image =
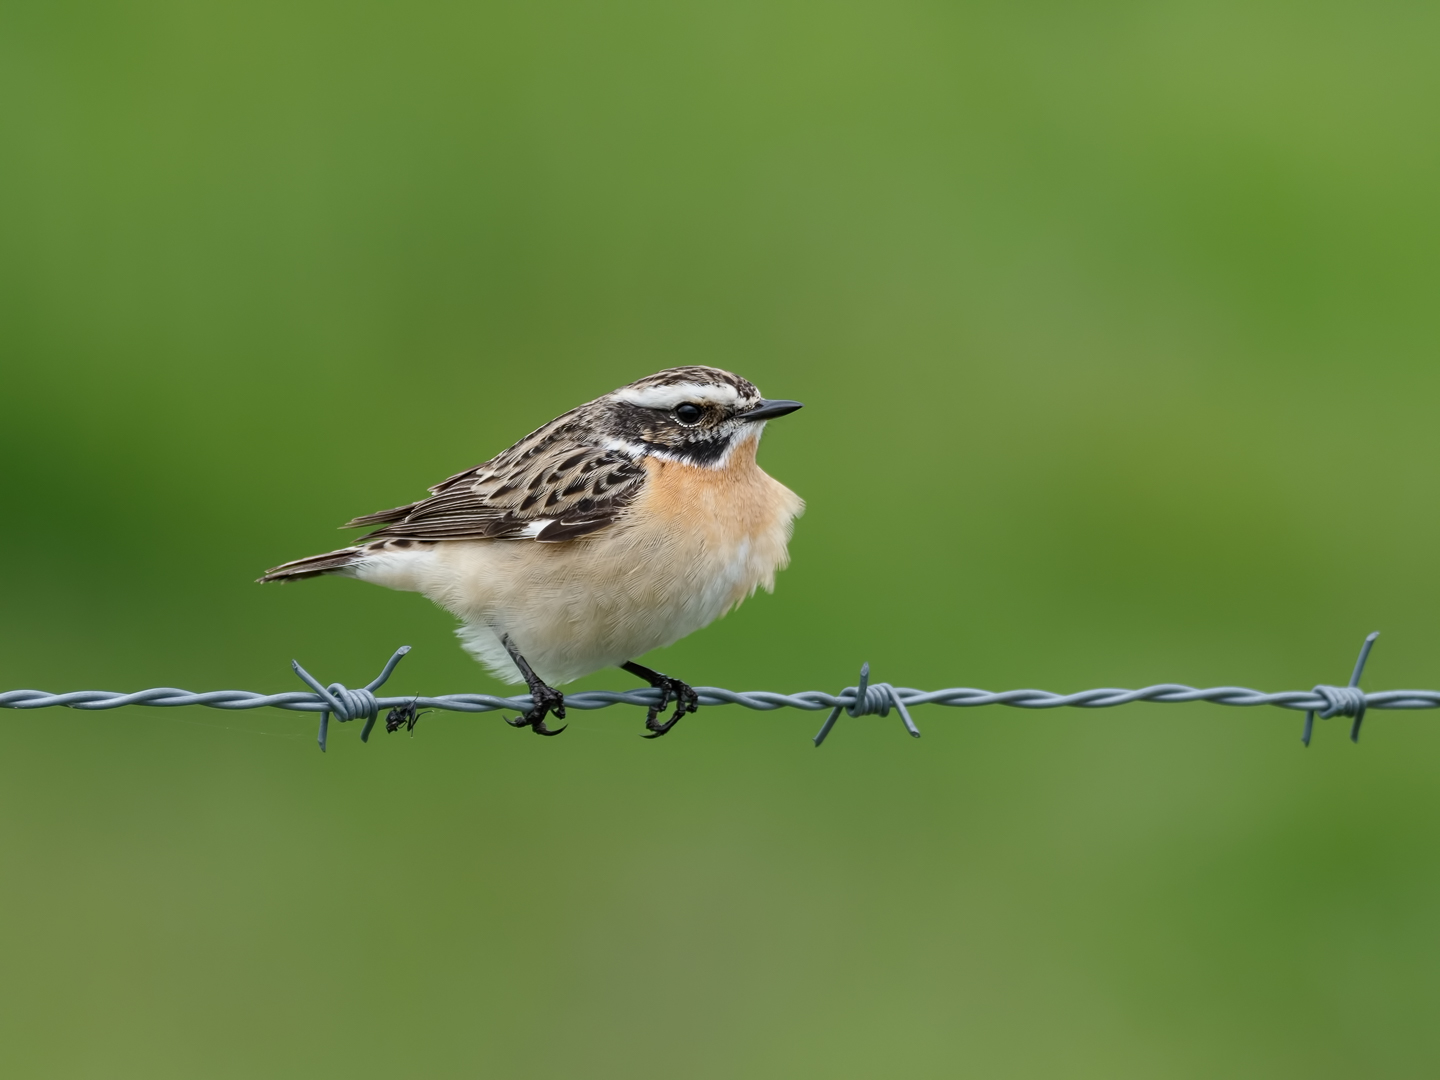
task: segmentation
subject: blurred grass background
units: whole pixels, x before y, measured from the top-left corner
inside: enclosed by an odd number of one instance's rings
[[[348,517],[406,501],[576,403],[667,365],[717,363],[810,407],[768,430],[761,463],[810,502],[777,591],[649,661],[699,684],[791,690],[851,685],[862,659],[902,686],[1071,689],[1177,681],[1287,689],[1345,680],[1364,632],[1382,629],[1368,687],[1440,686],[1437,466],[1440,10],[1411,3],[727,3],[136,3],[0,8],[0,499],[0,688],[293,688],[292,655],[323,679],[363,684],[399,643],[417,647],[390,685],[399,693],[496,689],[452,640],[450,618],[421,599],[335,579],[262,590],[251,580],[268,565],[334,546]],[[308,715],[192,710],[0,715],[0,1056],[13,1076],[997,1077],[1432,1076],[1439,1070],[1440,728],[1434,715],[1375,714],[1358,749],[1334,721],[1302,752],[1299,714],[1194,705],[1069,714],[920,709],[921,742],[890,720],[846,721],[815,751],[816,715],[708,709],[661,742],[642,743],[638,710],[578,714],[564,739],[538,741],[489,717],[426,716],[411,739],[337,729],[322,757]],[[617,671],[575,686],[630,685]]]

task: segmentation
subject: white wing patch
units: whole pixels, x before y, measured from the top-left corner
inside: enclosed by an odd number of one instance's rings
[[[653,447],[612,438],[603,441],[603,449],[624,455],[632,460],[637,459],[653,451]]]

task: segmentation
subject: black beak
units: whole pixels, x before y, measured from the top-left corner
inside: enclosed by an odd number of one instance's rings
[[[739,415],[739,419],[746,421],[755,421],[766,420],[786,415],[803,407],[802,403],[793,400],[775,399],[762,399],[755,407]]]

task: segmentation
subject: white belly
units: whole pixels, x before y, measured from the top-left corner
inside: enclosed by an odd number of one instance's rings
[[[507,633],[541,678],[558,685],[607,666],[614,666],[670,644],[717,619],[764,581],[773,585],[774,566],[762,568],[751,559],[752,544],[743,541],[731,551],[694,553],[699,558],[679,558],[678,553],[650,549],[618,539],[545,546],[523,541],[448,545],[443,556],[456,570],[456,582],[445,601],[433,596],[465,621],[459,632],[465,647],[499,677],[511,683],[521,679],[498,636]]]

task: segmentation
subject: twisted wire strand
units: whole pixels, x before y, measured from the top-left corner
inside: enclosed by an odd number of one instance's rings
[[[859,683],[836,694],[816,690],[786,694],[770,691],[737,691],[715,687],[696,687],[701,706],[732,704],[763,712],[786,708],[831,712],[814,741],[819,746],[833,729],[842,711],[852,717],[871,715],[887,716],[894,706],[911,736],[921,735],[908,710],[921,704],[965,708],[999,705],[1022,709],[1107,708],[1142,702],[1173,704],[1199,702],[1236,707],[1272,706],[1307,712],[1303,740],[1308,746],[1317,714],[1320,720],[1342,715],[1353,719],[1351,738],[1356,741],[1367,710],[1440,709],[1440,690],[1393,690],[1367,693],[1357,686],[1377,634],[1367,636],[1347,687],[1319,684],[1309,691],[1264,692],[1236,686],[1197,688],[1171,682],[1138,689],[1100,688],[1065,694],[1033,689],[995,692],[971,688],[953,688],[930,691],[870,682],[869,664],[862,665]],[[410,648],[405,645],[392,656],[378,677],[356,691],[334,682],[325,687],[294,660],[293,670],[312,690],[265,694],[231,689],[198,693],[164,686],[135,692],[83,691],[56,694],[35,690],[0,691],[0,708],[31,709],[60,706],[83,710],[104,710],[136,705],[155,707],[201,706],[230,710],[273,708],[321,714],[318,742],[324,750],[328,722],[332,714],[339,723],[365,719],[363,739],[367,739],[381,710],[434,709],[475,714],[503,710],[526,711],[533,703],[529,695],[501,696],[482,694],[382,697],[375,694]],[[621,704],[647,708],[661,701],[661,690],[647,687],[626,691],[582,691],[564,696],[567,709],[595,710]]]
[[[1315,690],[1268,693],[1241,687],[1195,688],[1179,684],[1161,684],[1140,689],[1099,688],[1064,695],[1034,688],[995,692],[967,687],[928,691],[898,686],[894,691],[904,706],[935,705],[964,708],[998,705],[1029,709],[1077,708],[1105,708],[1143,702],[1166,703],[1206,702],[1235,707],[1275,706],[1325,715],[1333,701]],[[332,711],[333,705],[316,693],[299,691],[268,694],[237,690],[194,692],[176,688],[155,688],[128,693],[90,690],[59,693],[24,689],[0,692],[0,708],[33,709],[61,706],[84,710],[105,710],[135,705],[154,707],[201,706],[238,711],[269,707],[302,712]],[[840,707],[848,712],[857,703],[854,686],[836,694],[815,690],[787,694],[770,691],[738,691],[715,687],[696,687],[702,706],[733,704],[761,712],[789,708],[813,712]],[[504,696],[459,693],[434,696],[374,696],[375,707],[381,711],[406,705],[468,713],[530,708],[530,695]],[[582,691],[565,695],[566,708],[597,710],[620,704],[647,707],[660,699],[660,692],[650,687],[627,691]],[[1367,710],[1404,710],[1440,708],[1440,690],[1390,690],[1359,693]],[[866,708],[854,715],[879,715],[880,696],[866,691]],[[1329,715],[1354,715],[1343,711]]]

